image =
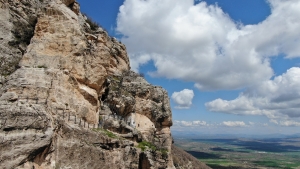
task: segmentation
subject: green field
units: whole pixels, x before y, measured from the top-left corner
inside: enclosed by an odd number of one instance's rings
[[[175,139],[175,144],[188,152],[198,159],[214,169],[256,169],[260,168],[273,169],[273,168],[280,169],[300,169],[300,138],[280,139]]]

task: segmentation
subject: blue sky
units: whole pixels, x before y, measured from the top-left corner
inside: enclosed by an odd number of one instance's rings
[[[205,0],[201,1],[185,0],[115,0],[87,1],[79,0],[81,11],[91,17],[106,29],[110,35],[116,37],[127,46],[132,69],[145,74],[146,79],[153,84],[162,86],[169,92],[174,122],[173,131],[191,131],[208,134],[260,134],[283,133],[289,134],[298,133],[300,125],[300,33],[300,2],[296,0]]]

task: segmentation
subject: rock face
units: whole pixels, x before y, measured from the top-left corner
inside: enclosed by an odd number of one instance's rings
[[[205,164],[201,162],[190,154],[189,154],[183,150],[179,148],[174,145],[172,145],[172,150],[171,152],[173,160],[174,166],[178,169],[209,169],[211,168],[205,165]]]
[[[107,33],[79,11],[79,4],[74,0],[0,0],[0,66],[0,163],[0,168],[6,169],[15,168],[23,169],[32,168],[48,169],[57,168],[67,168],[78,169],[89,168],[138,169],[175,168],[171,152],[172,139],[170,129],[172,122],[172,116],[167,92],[160,87],[150,85],[139,75],[130,71],[129,61],[125,46],[114,38],[109,37]]]
[[[170,129],[172,122],[172,116],[167,92],[160,87],[151,85],[141,76],[131,71],[126,71],[119,75],[108,76],[106,84],[107,87],[105,93],[100,100],[104,103],[100,111],[100,122],[103,127],[116,132],[121,133],[122,136],[133,141],[142,141],[150,143],[154,146],[156,151],[142,152],[143,158],[144,159],[149,162],[150,166],[157,166],[153,168],[173,168],[172,158],[170,154],[171,150],[172,140]]]

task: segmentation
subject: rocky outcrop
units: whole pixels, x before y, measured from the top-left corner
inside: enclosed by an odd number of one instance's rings
[[[174,168],[171,152],[172,139],[170,129],[172,122],[172,116],[167,92],[160,87],[148,84],[142,76],[130,71],[129,60],[124,45],[108,35],[104,30],[88,18],[80,13],[78,3],[74,0],[0,0],[0,53],[0,88],[0,168],[6,169],[15,168],[23,169],[32,168],[48,169],[57,168],[71,168],[75,169],[90,168],[154,169],[159,168]]]
[[[211,168],[207,166],[203,163],[201,162],[190,154],[179,148],[174,145],[172,145],[172,152],[171,152],[174,164],[174,165],[176,168],[177,169],[211,169]]]
[[[154,86],[150,84],[140,75],[131,71],[126,71],[119,75],[114,75],[108,76],[106,84],[107,88],[105,93],[101,99],[103,103],[102,109],[100,111],[101,122],[104,127],[116,132],[121,133],[129,139],[136,141],[143,141],[151,143],[157,151],[151,151],[144,153],[142,157],[149,160],[149,163],[156,168],[169,168],[173,167],[172,157],[170,156],[171,151],[172,139],[170,129],[172,125],[172,116],[167,92],[162,88],[158,86]],[[158,160],[156,156],[166,156]]]

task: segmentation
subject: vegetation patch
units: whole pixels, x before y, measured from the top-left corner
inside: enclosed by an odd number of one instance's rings
[[[285,165],[284,169],[292,169],[296,168],[300,166],[300,162],[287,162],[289,163],[285,163],[285,164],[284,167]]]
[[[104,132],[108,137],[113,138],[118,138],[115,134],[107,130],[104,130]]]
[[[278,162],[272,161],[256,161],[253,163],[255,163],[261,166],[270,167],[274,167],[279,168],[280,166]]]
[[[101,25],[97,22],[95,21],[90,17],[85,14],[83,14],[87,17],[86,21],[90,26],[91,30],[94,31],[95,31],[100,27],[103,29]]]
[[[140,141],[137,147],[142,149],[142,151],[145,151],[147,148],[153,151],[155,151],[157,149],[156,146],[149,142],[143,141],[141,143]]]
[[[223,159],[218,159],[220,160],[214,159],[208,159],[204,160],[200,160],[205,163],[209,166],[212,167],[214,167],[219,166],[217,167],[226,166],[238,166],[237,164],[229,160]]]
[[[157,151],[161,153],[163,158],[166,158],[168,155],[168,150],[166,149],[161,149],[156,146],[155,145],[151,143],[146,141],[142,141],[141,143],[140,141],[137,147],[141,149],[143,151],[147,150],[148,149],[152,151],[152,152]]]
[[[288,162],[280,160],[263,160],[261,161],[254,161],[254,163],[260,166],[268,167],[277,168],[288,169],[292,169],[296,168],[300,166],[300,162]]]
[[[36,67],[41,68],[47,68],[47,66],[45,65],[39,65]]]
[[[92,131],[98,132],[102,132],[103,133],[107,136],[111,138],[117,138],[119,137],[110,131],[105,129],[99,128],[93,128]]]
[[[121,91],[122,95],[129,96],[131,96],[131,93],[126,90],[123,90]]]
[[[223,169],[241,169],[262,167],[267,168],[290,169],[296,169],[300,167],[300,161],[299,163],[300,153],[300,138],[272,139],[254,139],[250,138],[242,139],[208,139],[178,140],[176,144],[184,149],[189,153],[212,168]]]
[[[113,86],[109,88],[113,91],[118,91],[120,89],[118,87],[114,86]]]
[[[163,158],[167,158],[168,156],[168,150],[166,149],[159,149],[159,152],[161,152]]]

